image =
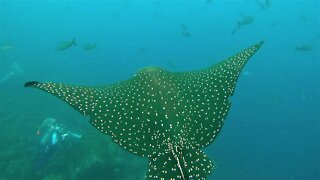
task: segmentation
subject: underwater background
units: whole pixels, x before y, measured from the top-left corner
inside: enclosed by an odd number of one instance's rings
[[[0,180],[17,179],[143,179],[147,166],[147,160],[131,154],[121,148],[90,125],[88,119],[69,107],[65,102],[41,92],[24,88],[23,84],[28,81],[61,82],[73,84],[99,86],[113,83],[130,78],[141,68],[147,66],[159,66],[171,71],[189,71],[201,69],[212,65],[260,41],[265,41],[264,45],[248,63],[240,76],[235,93],[231,100],[233,104],[219,136],[205,151],[217,166],[208,179],[270,179],[311,180],[320,179],[320,13],[320,1],[316,0],[115,0],[61,0],[0,0]],[[67,139],[49,154],[43,151],[37,131],[43,120],[49,117],[53,117],[68,130],[82,135],[81,139]]]

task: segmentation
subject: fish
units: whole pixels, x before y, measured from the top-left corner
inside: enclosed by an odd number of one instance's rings
[[[295,51],[312,51],[312,46],[309,44],[304,44],[306,45],[297,46],[295,47]]]
[[[320,39],[320,33],[318,33],[317,35],[316,33],[315,39],[318,40]]]
[[[169,61],[168,64],[170,68],[177,68],[177,66],[175,62],[173,61]]]
[[[147,48],[145,47],[139,47],[141,48],[137,48],[137,50],[142,52],[147,50]]]
[[[187,37],[191,37],[192,35],[188,29],[188,26],[182,23],[180,23],[181,33],[183,36]]]
[[[272,5],[272,4],[271,0],[266,0],[260,1],[262,0],[256,0],[257,5],[261,7],[261,9],[265,10],[271,7]]]
[[[280,22],[275,21],[271,23],[270,26],[272,27],[276,27],[280,25],[282,23]]]
[[[68,41],[64,41],[59,43],[57,47],[58,52],[59,51],[62,51],[68,49],[73,46],[76,46],[76,41],[74,37],[72,40]]]
[[[181,34],[186,37],[191,37],[193,35],[188,31],[182,31]]]
[[[87,51],[93,50],[97,48],[96,45],[96,43],[92,44],[87,44],[84,46],[84,50]]]
[[[6,52],[11,50],[14,49],[14,46],[10,45],[1,45],[0,48],[0,52]]]
[[[205,0],[206,4],[211,4],[213,0],[206,0],[206,2]]]
[[[180,25],[181,29],[185,30],[188,29],[187,25],[186,25],[182,23],[180,23]]]
[[[251,16],[247,16],[243,17],[240,21],[237,22],[237,26],[233,29],[232,34],[235,34],[242,26],[247,25],[248,25],[254,22],[254,18]]]
[[[270,0],[265,0],[265,4],[267,8],[270,8],[272,5],[272,1]]]
[[[23,86],[36,88],[60,98],[83,115],[89,117],[90,124],[104,134],[108,135],[117,145],[138,156],[149,158],[148,170],[145,175],[145,179],[205,179],[213,170],[215,166],[202,149],[212,143],[220,132],[231,106],[230,97],[233,96],[238,78],[243,68],[252,55],[256,53],[263,43],[262,41],[226,59],[219,63],[202,70],[183,72],[172,72],[159,67],[145,67],[141,69],[130,79],[103,86],[84,86],[61,83],[32,81],[26,82]]]
[[[13,63],[10,68],[9,70],[10,71],[4,74],[4,75],[0,77],[0,86],[3,83],[5,83],[9,81],[13,77],[17,75],[19,75],[23,73],[23,70],[18,62],[13,62]]]

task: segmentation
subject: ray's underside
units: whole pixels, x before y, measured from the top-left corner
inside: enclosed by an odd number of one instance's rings
[[[90,117],[90,123],[103,133],[110,135],[115,142],[125,149],[137,155],[150,158],[149,169],[146,175],[147,179],[161,178],[168,179],[172,178],[181,179],[205,179],[211,172],[214,166],[211,161],[201,149],[211,143],[219,132],[227,115],[230,105],[229,97],[233,95],[237,80],[243,67],[249,59],[259,48],[264,42],[260,42],[223,61],[216,65],[200,71],[188,72],[170,72],[160,68],[152,67],[142,69],[131,79],[102,87],[92,87],[80,86],[57,83],[45,83],[34,81],[26,83],[25,87],[35,87],[52,94],[65,101],[82,114]]]

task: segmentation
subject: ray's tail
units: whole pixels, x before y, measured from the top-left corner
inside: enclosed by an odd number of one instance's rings
[[[172,150],[172,152],[169,151],[160,155],[157,157],[151,159],[149,163],[148,169],[145,179],[180,179],[184,180],[195,179],[206,179],[211,172],[213,170],[214,166],[212,162],[204,152],[199,149],[193,148],[194,149],[176,150]]]

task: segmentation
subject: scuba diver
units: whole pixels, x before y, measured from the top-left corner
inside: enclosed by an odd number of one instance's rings
[[[23,73],[22,69],[19,63],[18,62],[14,62],[9,68],[8,66],[9,71],[4,74],[1,72],[5,72],[1,67],[0,72],[0,85],[4,83],[7,83],[9,81],[15,76]]]
[[[65,143],[71,139],[81,139],[83,135],[75,133],[65,129],[62,124],[58,124],[56,119],[54,118],[49,117],[45,119],[44,119],[41,124],[37,131],[37,135],[41,137],[40,141],[40,145],[41,145],[39,158],[35,166],[36,168],[40,168],[47,163],[50,158],[54,155],[56,151],[64,146],[63,143]]]
[[[37,131],[37,135],[39,135],[43,134],[42,138],[41,138],[40,142],[43,146],[45,149],[45,151],[47,151],[51,148],[52,148],[60,142],[65,140],[69,137],[79,139],[83,136],[82,135],[71,132],[67,130],[61,125],[59,125],[56,121],[56,119],[50,117],[43,120],[41,125],[40,126]]]

